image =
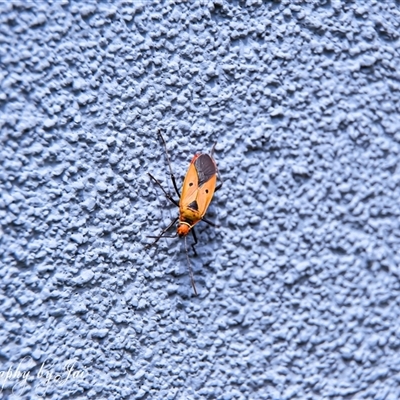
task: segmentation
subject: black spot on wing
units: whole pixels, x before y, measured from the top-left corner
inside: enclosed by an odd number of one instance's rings
[[[210,156],[206,154],[202,154],[195,160],[194,164],[198,175],[199,181],[198,186],[200,186],[207,182],[213,176],[216,174],[216,168],[214,163]]]
[[[193,210],[198,211],[198,204],[196,200],[195,200],[187,206],[189,208]]]

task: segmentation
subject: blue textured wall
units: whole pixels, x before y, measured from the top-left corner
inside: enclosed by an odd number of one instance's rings
[[[400,109],[399,3],[394,1],[230,1],[86,3],[59,1],[52,3],[4,2],[0,4],[0,236],[1,255],[0,324],[0,381],[3,398],[156,399],[400,399],[399,171]],[[157,234],[177,213],[146,175],[150,171],[172,191],[162,144],[156,134],[162,128],[179,182],[196,150],[206,151],[218,140],[215,157],[225,184],[215,196],[207,217],[222,225],[218,230],[200,222],[198,229],[198,257],[191,256],[199,297],[192,296],[183,241],[176,239],[163,239],[158,247],[146,251],[147,236]]]

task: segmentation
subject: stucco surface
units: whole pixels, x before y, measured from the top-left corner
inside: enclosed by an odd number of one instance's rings
[[[399,1],[250,1],[80,2],[62,0],[51,2],[0,2],[0,378],[2,399],[254,399],[400,399],[399,171],[400,107]],[[179,185],[194,153],[209,150],[217,140],[215,158],[225,185],[216,194],[206,217],[220,225],[218,229],[201,222],[198,226],[197,258],[190,252],[199,297],[192,296],[184,244],[179,238],[164,239],[149,251],[144,248],[178,213],[148,177],[149,171],[173,193],[158,128],[163,131]]]

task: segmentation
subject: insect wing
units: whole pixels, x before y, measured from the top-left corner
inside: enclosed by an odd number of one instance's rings
[[[216,184],[216,167],[215,163],[209,155],[205,154],[201,154],[194,157],[190,165],[183,185],[180,203],[180,207],[182,215],[186,215],[189,208],[191,211],[192,219],[195,213],[196,219],[194,223],[199,221],[204,215],[212,199]]]
[[[197,195],[197,199],[198,209],[201,217],[203,217],[206,212],[211,201],[215,190],[217,177],[216,172],[217,172],[215,163],[209,155],[203,153],[195,162],[196,169],[198,173],[199,179],[199,187]]]
[[[183,183],[181,195],[180,200],[180,207],[186,206],[196,199],[198,187],[198,177],[196,169],[193,162],[192,162],[189,167]]]
[[[199,187],[208,182],[212,177],[216,175],[216,167],[215,163],[212,159],[208,154],[202,154],[194,160],[194,164],[198,175],[198,185]]]

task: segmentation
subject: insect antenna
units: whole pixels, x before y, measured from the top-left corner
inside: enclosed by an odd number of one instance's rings
[[[162,237],[167,237],[163,235],[175,224],[178,219],[178,217],[177,217],[159,234],[161,235],[155,236],[147,236],[150,238],[156,238],[156,240],[152,243],[145,246],[145,249],[148,249],[157,243]],[[175,237],[174,235],[173,237]]]
[[[192,286],[194,291],[195,296],[199,296],[198,295],[195,284],[194,280],[193,273],[192,269],[188,252],[188,250],[186,236],[185,236],[184,240],[188,264],[190,277]]]
[[[148,238],[159,238],[157,239],[166,238],[175,238],[179,235],[175,234],[177,235],[165,235],[159,236],[161,235],[157,236],[145,236]]]

